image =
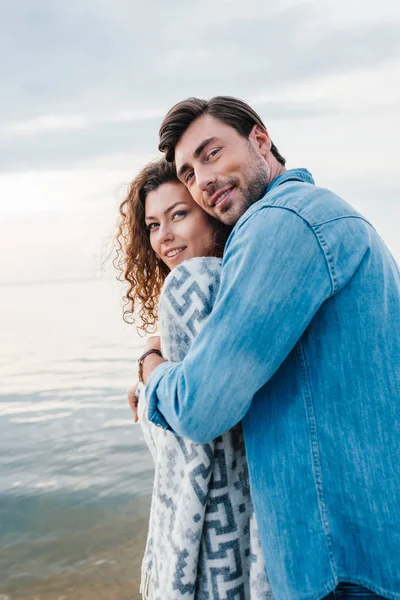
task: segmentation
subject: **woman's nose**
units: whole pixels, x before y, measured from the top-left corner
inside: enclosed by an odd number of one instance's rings
[[[160,226],[159,231],[159,237],[160,243],[164,243],[169,241],[173,239],[173,234],[170,228],[166,226]]]

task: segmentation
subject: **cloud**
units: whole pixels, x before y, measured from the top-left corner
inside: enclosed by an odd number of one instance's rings
[[[378,64],[400,55],[400,38],[392,4],[384,0],[374,10],[353,0],[345,2],[323,1],[283,2],[277,7],[260,0],[222,2],[217,0],[194,3],[172,0],[168,3],[146,2],[76,0],[66,3],[43,0],[40,5],[22,0],[6,8],[2,23],[2,54],[7,57],[2,82],[8,98],[1,101],[0,123],[18,122],[50,115],[60,119],[72,114],[98,116],[132,110],[168,108],[173,102],[189,95],[212,95],[229,92],[249,99],[258,92],[260,86],[272,87],[280,83],[290,85],[301,80],[331,73],[347,72],[361,66]]]
[[[239,96],[253,104],[265,121],[276,144],[292,166],[305,165],[313,171],[319,184],[329,186],[367,213],[393,247],[397,244],[397,140],[394,133],[400,125],[400,15],[397,0],[281,0],[273,3],[260,0],[203,0],[199,2],[150,0],[144,3],[137,0],[42,0],[38,3],[23,0],[2,4],[0,11],[0,48],[3,58],[0,103],[0,209],[8,278],[28,252],[31,268],[41,279],[57,269],[45,256],[57,251],[64,273],[74,273],[85,254],[85,273],[91,270],[92,257],[113,218],[126,181],[130,181],[142,164],[157,155],[158,130],[163,114],[176,102],[191,95],[209,97],[220,93]],[[23,230],[24,245],[13,261],[7,249]]]
[[[169,77],[180,90],[194,90],[215,93],[221,89],[236,90],[236,94],[249,98],[255,94],[261,86],[268,88],[284,83],[288,88],[300,81],[330,74],[347,73],[366,66],[372,68],[394,58],[400,58],[400,40],[397,23],[381,23],[350,29],[330,29],[316,17],[314,5],[309,5],[267,18],[256,18],[243,21],[226,18],[223,30],[217,22],[198,30],[192,51],[186,51],[188,40],[184,39],[180,42],[175,42],[174,47],[158,58],[163,81],[167,87]]]
[[[5,126],[0,130],[0,134],[7,135],[30,136],[45,133],[71,131],[78,131],[105,124],[127,123],[144,120],[151,120],[157,118],[161,119],[165,111],[158,109],[143,109],[134,111],[126,111],[112,115],[92,118],[90,116],[74,114],[68,115],[47,115],[23,121],[16,122]]]
[[[42,131],[35,135],[14,135],[10,137],[0,137],[0,172],[22,171],[33,169],[46,170],[50,168],[58,169],[80,167],[94,159],[100,157],[108,158],[114,155],[129,154],[147,154],[151,153],[153,157],[157,156],[158,133],[160,118],[152,119],[119,121],[113,120],[102,123],[88,121],[85,128],[81,130],[67,129],[63,131]]]
[[[51,167],[56,169],[81,165],[97,157],[125,154],[148,154],[157,155],[158,133],[159,126],[166,109],[161,108],[135,109],[100,115],[83,114],[61,115],[51,115],[9,124],[0,129],[0,171],[18,171],[35,168],[46,169]],[[392,115],[394,123],[400,118],[400,58],[378,65],[366,67],[354,71],[339,73],[328,73],[322,76],[300,79],[289,86],[284,82],[279,82],[274,86],[260,83],[257,92],[249,100],[264,119],[268,127],[274,127],[281,121],[295,125],[298,120],[309,119],[309,127],[317,128],[317,122],[335,116],[341,120],[347,117],[358,120],[363,116],[369,120],[378,118],[382,113]]]
[[[1,132],[4,135],[29,136],[49,132],[60,132],[74,130],[80,130],[86,128],[89,120],[86,117],[78,115],[63,115],[59,116],[55,115],[46,115],[43,116],[14,123],[4,126]]]
[[[89,161],[80,167],[66,167],[58,169],[38,170],[33,169],[18,173],[8,173],[0,174],[0,197],[8,201],[0,203],[0,214],[2,218],[15,215],[25,217],[44,212],[53,212],[59,215],[92,211],[94,207],[99,212],[115,213],[118,204],[126,191],[127,186],[144,162],[152,161],[153,155],[144,154],[136,155],[130,154],[104,157],[100,159]]]

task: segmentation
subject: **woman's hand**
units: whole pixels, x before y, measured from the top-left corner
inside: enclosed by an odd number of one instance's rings
[[[152,350],[150,349],[155,349],[161,351],[160,341],[160,337],[158,336],[153,336],[149,338],[148,338],[145,345],[145,351]]]
[[[129,405],[134,415],[134,421],[136,424],[139,420],[138,411],[138,400],[139,402],[138,394],[138,390],[139,382],[135,384],[127,390],[127,396]],[[145,346],[145,351],[149,350],[154,349],[160,350],[160,336],[154,336],[147,339]]]
[[[147,355],[143,360],[142,365],[142,375],[143,381],[146,385],[149,377],[153,370],[159,365],[166,361],[161,357],[154,353]],[[160,336],[154,336],[147,339],[145,346],[145,352],[148,352],[150,350],[154,350],[161,351],[160,342]]]
[[[135,385],[128,389],[127,394],[128,402],[131,409],[134,414],[134,421],[136,424],[139,420],[138,413],[138,397],[137,392],[139,384],[140,383],[136,383]]]

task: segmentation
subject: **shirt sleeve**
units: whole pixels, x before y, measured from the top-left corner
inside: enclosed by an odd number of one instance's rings
[[[200,443],[216,438],[240,421],[247,411],[255,394],[274,374],[299,339],[318,309],[334,290],[326,256],[320,240],[307,222],[293,210],[268,206],[259,209],[242,222],[232,235],[225,250],[220,287],[213,310],[204,327],[197,337],[185,359],[179,364],[165,363],[156,368],[149,379],[146,390],[150,421],[163,427],[170,427],[179,434]]]

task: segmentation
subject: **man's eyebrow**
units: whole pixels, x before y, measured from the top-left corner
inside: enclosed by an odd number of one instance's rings
[[[193,154],[194,158],[199,158],[199,157],[205,148],[211,143],[217,140],[218,139],[214,136],[213,136],[202,141],[196,149]],[[190,164],[188,163],[184,163],[180,168],[177,174],[178,178],[181,179],[181,178],[185,172],[186,171],[190,168]]]
[[[184,163],[180,168],[177,174],[178,179],[181,179],[183,175],[190,167],[189,163]]]
[[[194,158],[199,158],[199,157],[203,151],[210,143],[214,142],[217,138],[213,136],[202,141],[196,149],[193,154]]]
[[[166,215],[172,211],[175,207],[181,204],[185,204],[185,202],[181,201],[177,201],[177,202],[173,204],[164,211],[164,215]],[[145,218],[145,220],[153,220],[157,218],[155,217],[146,215]]]

